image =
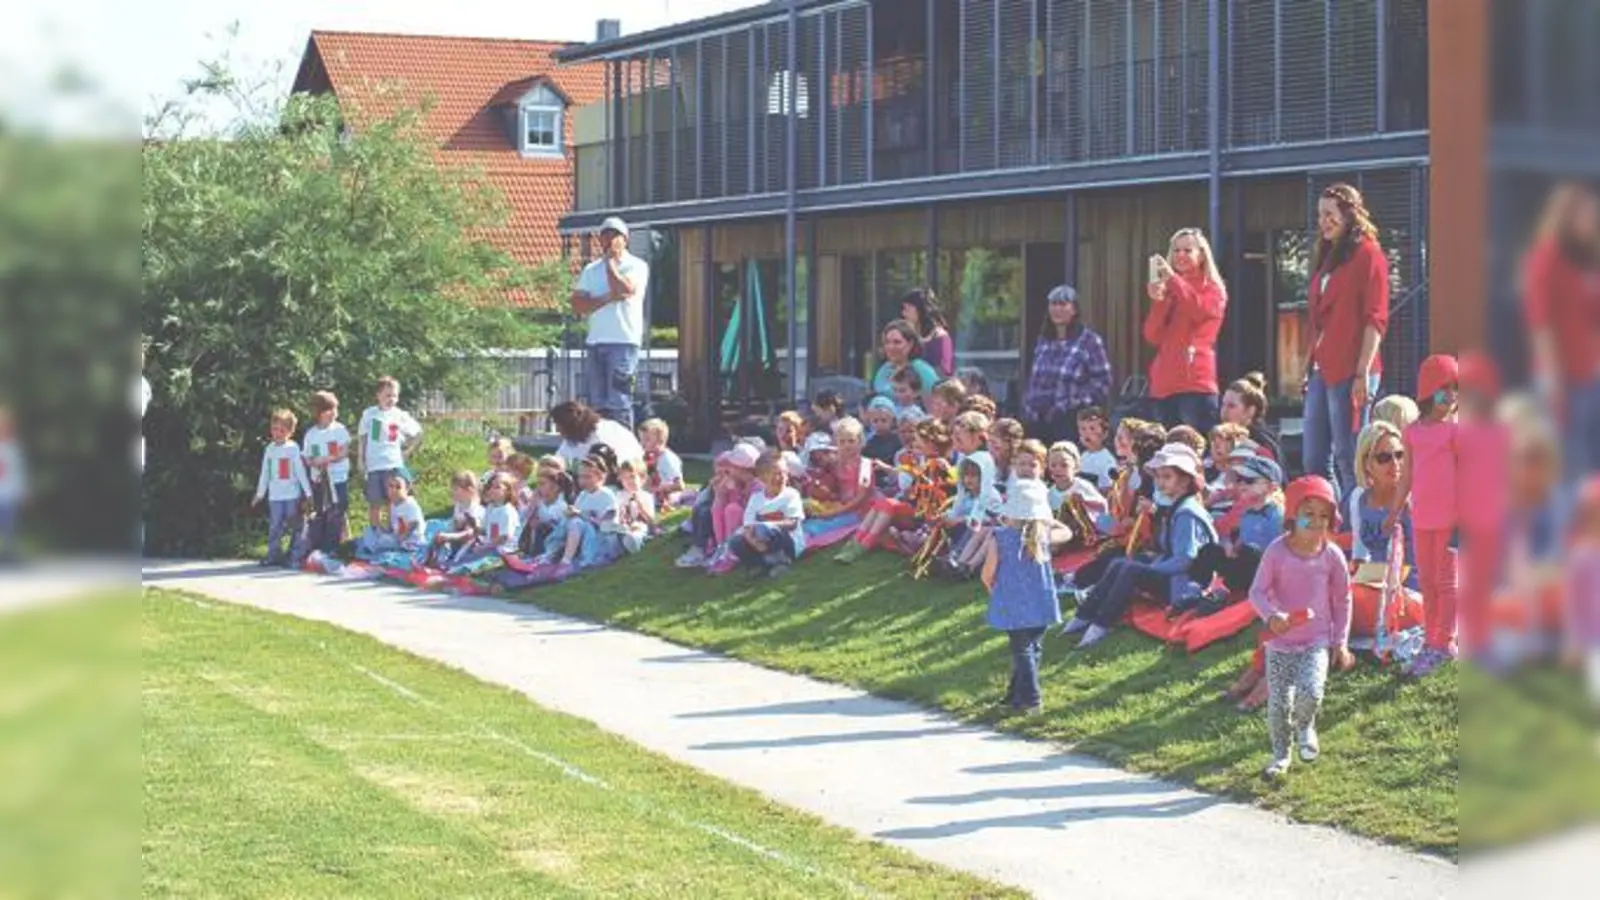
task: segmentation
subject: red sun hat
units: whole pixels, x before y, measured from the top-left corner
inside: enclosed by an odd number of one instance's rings
[[[1458,369],[1459,384],[1491,399],[1499,395],[1501,386],[1498,367],[1491,357],[1481,352],[1472,352],[1464,355],[1460,358]]]
[[[1339,520],[1339,506],[1333,486],[1326,478],[1315,475],[1306,475],[1292,481],[1285,489],[1285,511],[1290,516],[1297,516],[1301,505],[1306,499],[1320,499],[1328,503],[1333,510],[1335,526]]]
[[[1435,354],[1425,359],[1421,365],[1418,380],[1418,401],[1430,399],[1435,392],[1451,384],[1460,384],[1460,366],[1455,357],[1447,354]]]

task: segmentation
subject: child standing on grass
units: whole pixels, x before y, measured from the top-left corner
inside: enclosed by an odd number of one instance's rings
[[[1336,501],[1332,485],[1321,476],[1305,476],[1291,483],[1286,491],[1286,510],[1293,516],[1286,533],[1277,538],[1265,551],[1248,597],[1271,634],[1266,646],[1267,711],[1272,757],[1263,774],[1270,779],[1283,776],[1291,766],[1290,739],[1295,741],[1302,761],[1313,762],[1321,753],[1314,720],[1322,702],[1330,660],[1343,671],[1353,667],[1354,660],[1348,647],[1351,608],[1350,579],[1344,554],[1330,539],[1336,522]]]
[[[313,485],[325,488],[326,506],[316,510],[321,531],[311,542],[311,549],[332,553],[345,539],[349,500],[350,436],[345,426],[337,421],[339,404],[336,395],[325,390],[312,394],[311,403],[315,423],[304,434],[302,451]]]
[[[1039,668],[1043,636],[1049,628],[1061,621],[1048,543],[1053,517],[1044,483],[1033,479],[1021,479],[1015,485],[1005,505],[1001,527],[997,528],[982,565],[981,578],[990,595],[987,617],[988,625],[1007,633],[1012,657],[1012,669],[1004,704],[1015,712],[1031,715],[1042,708]]]
[[[753,491],[747,504],[742,524],[731,540],[732,551],[743,565],[758,567],[774,578],[781,576],[804,551],[806,542],[803,527],[805,517],[804,506],[798,492],[788,485],[788,476],[779,454],[770,451],[762,454],[755,466],[755,476],[762,487]]]
[[[283,547],[285,537],[292,539],[300,516],[308,511],[312,492],[299,446],[292,442],[298,418],[286,408],[273,411],[270,420],[271,441],[264,450],[253,505],[259,506],[264,499],[268,501],[269,515],[269,530],[267,554],[260,564],[264,566],[275,566],[293,562]]]
[[[1454,658],[1456,651],[1457,559],[1452,543],[1458,523],[1457,473],[1460,449],[1456,414],[1459,368],[1455,357],[1441,354],[1428,357],[1422,364],[1418,381],[1421,418],[1403,431],[1403,445],[1407,460],[1402,473],[1399,490],[1384,526],[1385,533],[1391,533],[1410,502],[1417,565],[1425,613],[1425,648],[1413,660],[1406,674],[1423,678]]]
[[[374,405],[364,410],[358,425],[359,442],[356,447],[365,476],[365,494],[369,507],[369,525],[375,529],[380,525],[381,507],[388,498],[387,485],[392,474],[405,466],[405,459],[416,447],[422,433],[421,425],[407,412],[399,408],[400,385],[396,379],[385,375],[377,381]]]

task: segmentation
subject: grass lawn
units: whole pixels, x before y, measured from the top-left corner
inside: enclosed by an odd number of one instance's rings
[[[578,719],[540,709],[521,696],[336,628],[150,589],[143,602],[144,893],[163,896],[280,897],[841,897],[862,894],[904,897],[997,897],[1021,894],[938,868],[900,851],[865,840],[638,748]]]

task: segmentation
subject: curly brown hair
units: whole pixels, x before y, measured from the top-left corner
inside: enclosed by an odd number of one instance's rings
[[[927,419],[918,424],[916,430],[916,435],[918,439],[926,442],[935,449],[939,456],[948,455],[952,446],[952,440],[949,429],[940,421],[936,419]]]

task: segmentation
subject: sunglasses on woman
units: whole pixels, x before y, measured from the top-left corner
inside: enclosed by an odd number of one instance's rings
[[[1373,458],[1379,465],[1387,465],[1405,459],[1405,451],[1401,450],[1394,451],[1381,451],[1374,454]]]

